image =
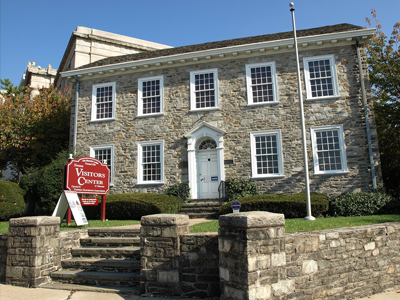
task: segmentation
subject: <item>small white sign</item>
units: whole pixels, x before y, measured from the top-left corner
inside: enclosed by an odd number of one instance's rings
[[[64,190],[59,199],[55,209],[52,216],[60,217],[60,220],[63,220],[68,207],[69,206],[77,226],[89,225],[86,216],[79,200],[78,194],[74,191]]]

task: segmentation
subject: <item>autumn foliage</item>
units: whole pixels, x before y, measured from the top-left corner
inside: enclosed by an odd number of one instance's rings
[[[41,89],[39,94],[32,99],[30,97],[30,91],[29,87],[19,88],[14,87],[8,80],[2,81],[2,84],[6,83],[6,91],[2,93],[0,100],[0,171],[10,165],[16,175],[20,172],[24,173],[29,167],[39,168],[49,164],[56,155],[63,150],[68,149],[69,137],[70,103],[70,91],[62,93],[52,86]]]

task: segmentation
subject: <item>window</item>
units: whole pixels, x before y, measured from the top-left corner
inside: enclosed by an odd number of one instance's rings
[[[138,115],[143,116],[153,114],[163,114],[163,77],[146,78],[139,79],[138,88]]]
[[[158,141],[156,142],[145,142],[139,143],[138,150],[138,182],[143,184],[148,183],[163,183],[163,141]]]
[[[346,172],[347,168],[346,155],[345,151],[343,129],[341,125],[336,126],[318,127],[311,128],[312,147],[313,151],[314,171],[315,174],[324,174]]]
[[[253,132],[250,134],[251,142],[251,155],[252,173],[252,177],[264,177],[283,176],[283,164],[282,159],[281,140],[280,131],[265,131],[263,132]]]
[[[218,73],[217,69],[211,69],[213,70],[194,71],[190,73],[191,105],[191,110],[202,110],[213,109],[218,108]]]
[[[276,80],[275,63],[271,61],[271,63],[256,64],[246,65],[246,77],[247,89],[248,105],[256,104],[271,103],[278,101]]]
[[[96,146],[90,147],[90,156],[99,160],[103,163],[107,162],[107,165],[110,170],[110,184],[113,184],[113,148],[112,144],[107,146]]]
[[[92,112],[91,119],[92,121],[101,120],[114,119],[115,103],[115,91],[116,83],[107,83],[105,84],[101,84],[93,85],[92,98]]]
[[[305,76],[307,96],[308,99],[317,98],[338,97],[338,90],[334,55],[329,56],[313,57],[307,57],[303,59]]]

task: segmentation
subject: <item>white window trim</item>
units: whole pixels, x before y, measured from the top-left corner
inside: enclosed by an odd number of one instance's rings
[[[138,145],[138,153],[137,168],[138,170],[137,183],[142,185],[151,184],[164,184],[164,146],[163,148],[164,141],[151,141],[149,142],[139,142]],[[143,171],[142,164],[142,147],[145,146],[149,146],[152,145],[160,145],[160,149],[161,175],[161,180],[153,181],[144,181],[142,175]]]
[[[193,111],[202,111],[215,110],[219,109],[219,102],[218,81],[218,69],[206,69],[208,70],[191,71],[190,74],[190,110]],[[205,74],[207,73],[214,73],[214,77],[215,97],[215,105],[214,107],[202,108],[196,108],[195,86],[195,75],[201,74]]]
[[[250,133],[251,155],[252,178],[280,178],[284,177],[283,168],[283,158],[281,138],[281,134],[280,130],[273,130],[269,131],[253,132]],[[255,137],[262,135],[260,136],[269,135],[276,135],[277,137],[278,158],[278,162],[279,174],[258,174],[257,171],[256,149],[255,141]]]
[[[116,96],[116,83],[114,82],[108,82],[110,83],[105,83],[97,84],[93,85],[92,90],[92,95],[91,116],[91,122],[107,121],[116,119],[115,118],[115,112],[116,100],[115,102]],[[96,101],[97,88],[105,87],[107,86],[112,86],[113,90],[112,97],[112,104],[113,102],[112,111],[112,117],[110,118],[105,118],[97,119],[96,116],[97,112]]]
[[[345,147],[343,127],[342,125],[335,125],[331,126],[323,126],[310,128],[311,134],[312,149],[313,153],[314,173],[315,175],[322,174],[342,174],[348,172],[347,163],[346,149]],[[342,170],[319,171],[319,165],[317,152],[316,131],[333,130],[335,129],[339,131],[339,139],[341,154],[342,166]]]
[[[138,111],[137,116],[139,117],[143,117],[159,115],[163,115],[164,113],[164,80],[162,75],[160,76],[151,77],[143,78],[139,78],[138,81]],[[142,101],[143,95],[143,82],[149,81],[153,80],[159,80],[160,82],[160,111],[161,112],[144,114],[143,111],[143,99]]]
[[[304,73],[305,83],[307,98],[306,100],[324,99],[328,99],[339,98],[338,84],[337,73],[334,55],[325,55],[323,56],[304,57],[303,59]],[[309,71],[308,62],[311,61],[319,60],[322,59],[329,59],[330,61],[332,73],[333,87],[333,89],[334,95],[319,97],[312,97],[312,93],[311,89]]]
[[[99,146],[91,146],[90,149],[90,157],[95,158],[95,150],[111,149],[111,161],[110,178],[110,186],[112,186],[114,185],[113,181],[114,169],[114,146],[112,145],[103,145]],[[102,163],[104,163],[103,161]]]
[[[266,62],[262,63],[252,64],[247,64],[246,67],[246,81],[247,93],[248,105],[251,106],[266,105],[276,103],[279,101],[278,98],[278,89],[277,84],[276,71],[275,62]],[[263,67],[265,66],[270,66],[271,68],[272,75],[273,97],[273,101],[262,102],[254,103],[253,100],[252,90],[251,79],[251,68],[259,67]]]

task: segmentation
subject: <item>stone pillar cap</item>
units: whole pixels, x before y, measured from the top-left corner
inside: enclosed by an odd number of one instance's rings
[[[284,214],[280,214],[267,212],[263,211],[252,211],[248,212],[242,212],[223,215],[219,217],[219,223],[220,227],[225,227],[248,228],[260,228],[280,226],[284,226],[285,224]]]
[[[154,225],[165,226],[189,225],[189,219],[188,215],[176,214],[156,214],[152,215],[144,216],[141,219],[141,225],[144,226],[152,226]]]
[[[35,217],[31,217],[11,218],[9,221],[9,226],[12,227],[30,227],[45,226],[56,225],[60,225],[60,218],[58,217],[46,216],[37,216]]]

